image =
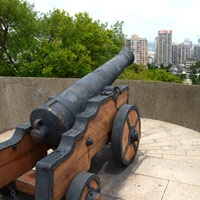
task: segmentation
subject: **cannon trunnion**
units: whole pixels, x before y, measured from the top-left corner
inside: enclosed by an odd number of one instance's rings
[[[55,142],[51,141],[52,134],[47,129],[54,126],[58,123],[65,124],[59,116],[60,112],[65,111],[66,106],[61,104],[64,102],[58,101],[62,109],[56,109],[51,106],[57,97],[48,101],[44,106],[33,111],[31,115],[32,121],[21,126],[17,127],[13,137],[9,140],[0,144],[0,186],[1,192],[14,186],[15,189],[35,196],[35,200],[58,200],[64,197],[67,200],[79,200],[83,199],[94,200],[102,200],[101,192],[101,185],[98,176],[94,174],[87,173],[91,164],[91,160],[97,152],[99,152],[104,145],[111,143],[112,154],[117,163],[128,166],[135,159],[141,136],[141,130],[140,115],[137,107],[128,104],[129,90],[128,86],[120,86],[116,87],[107,85],[92,96],[88,96],[87,102],[83,104],[83,110],[74,111],[71,107],[67,117],[64,120],[68,119],[70,111],[73,115],[73,123],[71,128],[64,126],[52,131]],[[52,122],[53,126],[47,126],[46,123],[50,123],[48,119],[55,120],[55,115],[59,121]],[[54,149],[51,153],[47,155],[47,150]],[[45,109],[45,112],[40,110]],[[49,118],[53,114],[54,116]]]

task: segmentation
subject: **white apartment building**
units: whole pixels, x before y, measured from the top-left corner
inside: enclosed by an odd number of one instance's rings
[[[164,64],[162,65],[166,66],[171,63],[172,63],[172,30],[159,30],[158,33],[158,37],[156,39],[156,44],[157,42],[156,49],[156,63],[157,65]]]
[[[127,39],[126,40],[125,45],[125,49],[128,49],[132,51],[135,57],[135,61],[134,62],[138,64],[142,64],[147,65],[148,59],[148,43],[146,38],[141,38],[137,35],[132,35],[132,37]]]

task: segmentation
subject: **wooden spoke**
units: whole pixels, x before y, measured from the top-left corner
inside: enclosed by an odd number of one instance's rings
[[[129,140],[129,131],[130,133],[129,129],[128,124],[126,121],[123,133],[123,152],[125,152],[125,150],[128,144]]]
[[[81,200],[85,200],[86,197],[88,192],[88,186],[86,186],[83,191],[81,198]]]
[[[134,127],[137,131],[139,129],[136,129],[140,127],[138,126],[139,124],[139,117],[137,117],[135,122]]]
[[[131,161],[133,158],[135,154],[135,149],[133,144],[129,144],[131,145],[128,145],[127,151],[125,153],[125,158],[127,161]]]
[[[131,123],[128,117],[127,120],[127,121],[129,129],[130,131],[132,128]]]
[[[128,117],[130,120],[131,126],[134,126],[137,118],[137,112],[135,110],[131,110],[128,115]]]

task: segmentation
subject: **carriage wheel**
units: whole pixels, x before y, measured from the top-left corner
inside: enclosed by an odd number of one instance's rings
[[[126,104],[122,106],[121,106],[115,118],[113,127],[112,132],[111,143],[111,147],[114,160],[124,165],[129,165],[134,159],[138,149],[139,143],[141,136],[141,129],[140,116],[138,108],[135,106]]]
[[[69,189],[66,196],[66,200],[102,200],[102,197],[100,193],[101,188],[100,183],[100,181],[97,175],[86,172],[82,172],[84,173],[80,173],[75,177],[70,185]]]

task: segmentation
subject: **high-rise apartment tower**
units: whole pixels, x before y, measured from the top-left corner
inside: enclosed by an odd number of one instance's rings
[[[166,66],[171,63],[172,63],[172,30],[159,30],[158,33],[157,41],[156,54],[156,63],[157,65],[164,64],[162,65]]]
[[[186,60],[187,57],[188,59],[189,55],[189,45],[182,43],[177,45],[175,44],[173,44],[172,47],[172,63],[177,66],[182,65],[184,65]]]
[[[134,35],[130,38],[126,39],[125,48],[126,49],[128,49],[132,51],[135,57],[135,61],[134,62],[138,64],[144,64],[146,65],[148,61],[148,44],[146,38],[141,38],[137,35]]]

